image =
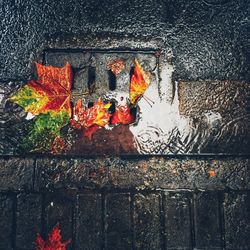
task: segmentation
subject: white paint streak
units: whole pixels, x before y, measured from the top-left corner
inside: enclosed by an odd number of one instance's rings
[[[4,96],[5,95],[0,93],[0,103],[2,103]]]
[[[156,81],[152,81],[150,85],[146,91],[144,95],[150,98],[154,103],[151,107],[143,97],[139,100],[138,104],[140,108],[140,116],[138,124],[135,126],[130,126],[130,129],[134,136],[136,144],[138,151],[142,153],[146,148],[141,148],[143,145],[150,148],[154,147],[154,145],[146,145],[146,143],[155,143],[155,146],[156,147],[163,143],[167,144],[171,136],[173,131],[177,128],[184,132],[188,126],[188,121],[185,117],[181,117],[179,113],[179,103],[177,89],[176,85],[176,92],[174,95],[174,99],[172,105],[170,102],[168,96],[173,96],[173,93],[166,93],[172,90],[172,79],[173,67],[168,65],[162,72],[161,77],[162,79],[160,83],[161,84],[160,91],[162,99],[160,98]],[[167,148],[162,149],[158,152],[163,154],[162,150],[167,150]]]
[[[34,118],[35,116],[33,114],[29,112],[28,114],[27,112],[27,115],[25,119],[28,120],[30,120]]]

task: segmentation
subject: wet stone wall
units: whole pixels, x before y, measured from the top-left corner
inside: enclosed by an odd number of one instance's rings
[[[52,158],[48,159],[40,158],[34,160],[12,157],[1,161],[1,180],[0,184],[1,194],[1,242],[0,249],[35,249],[34,241],[37,233],[41,233],[44,237],[58,222],[62,230],[63,239],[73,239],[68,249],[241,249],[248,249],[250,244],[248,236],[250,232],[249,197],[249,160],[244,158],[190,159],[153,158],[147,159],[110,159],[88,160],[76,159],[72,160]]]
[[[60,224],[63,240],[72,239],[67,249],[77,250],[84,249],[156,249],[184,250],[191,249],[211,249],[250,250],[250,147],[249,26],[249,0],[157,1],[77,1],[36,1],[2,0],[0,4],[0,233],[0,250],[35,250],[35,239],[38,232],[45,238],[54,226]],[[80,113],[92,108],[100,97],[103,102],[102,120],[89,130],[85,120],[81,123]],[[48,73],[41,75],[49,64],[54,67],[47,84]],[[43,104],[50,97],[50,108],[43,109],[35,103]],[[142,87],[134,93],[131,86],[134,81]],[[126,107],[121,120],[120,110],[121,106]],[[38,95],[47,92],[47,98]],[[25,92],[28,88],[39,91]],[[36,66],[34,62],[47,66]]]

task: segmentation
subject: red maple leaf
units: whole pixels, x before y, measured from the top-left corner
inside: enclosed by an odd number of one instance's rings
[[[111,114],[107,112],[107,110],[111,105],[110,103],[106,104],[103,103],[101,99],[100,99],[95,103],[94,103],[93,107],[86,109],[83,106],[82,99],[78,100],[73,110],[73,119],[71,119],[71,124],[73,128],[85,130],[84,131],[84,135],[90,138],[95,131],[102,127],[103,127],[108,124],[111,116]]]
[[[131,113],[131,111],[128,105],[119,105],[116,109],[116,110],[113,115],[111,120],[111,124],[113,125],[118,124],[132,124],[130,123],[134,122],[135,118]]]
[[[60,231],[59,226],[55,226],[51,232],[50,232],[46,241],[42,239],[42,237],[38,234],[36,238],[36,250],[66,250],[66,246],[71,242],[71,240],[65,241],[67,242],[62,242],[61,229]]]

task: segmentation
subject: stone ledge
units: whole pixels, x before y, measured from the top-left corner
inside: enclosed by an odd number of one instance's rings
[[[186,189],[223,190],[227,189],[242,190],[250,189],[250,163],[249,159],[238,158],[197,160],[193,159],[171,159],[151,157],[147,159],[128,159],[114,158],[85,160],[77,159],[73,159],[69,160],[52,158],[48,159],[37,159],[35,179],[35,190],[63,188],[88,188],[93,189],[98,188],[113,189],[111,188],[124,189]]]
[[[9,191],[9,190],[13,191],[24,190],[22,189],[32,190],[33,188],[33,184],[34,164],[34,160],[32,159],[18,158],[10,158],[8,159],[0,159],[0,191]]]

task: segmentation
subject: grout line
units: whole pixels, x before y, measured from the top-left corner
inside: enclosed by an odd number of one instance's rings
[[[101,249],[106,249],[107,245],[107,234],[106,227],[107,223],[106,218],[107,211],[106,206],[106,195],[104,191],[101,192],[102,209],[101,213],[103,214],[101,215],[102,221],[102,236]]]
[[[189,200],[190,217],[190,225],[191,229],[190,227],[191,239],[191,249],[196,249],[196,243],[195,226],[195,216],[196,218],[195,209],[195,201],[196,195],[194,192],[190,199]]]
[[[42,202],[41,217],[41,236],[45,239],[47,236],[46,224],[45,211],[45,195],[46,194],[42,193],[41,202]]]
[[[224,191],[222,194],[222,192],[218,192],[219,206],[218,205],[219,215],[220,230],[221,238],[221,249],[224,250],[226,249],[225,234],[225,225],[224,208],[224,199],[225,195]]]
[[[131,229],[131,233],[132,245],[132,249],[134,250],[135,248],[135,229],[134,214],[134,194],[132,193],[130,193],[130,213]]]
[[[135,54],[133,53],[150,54],[156,54],[154,53],[160,50],[156,48],[135,49],[129,49],[123,48],[125,49],[117,48],[109,49],[89,48],[91,49],[81,48],[61,48],[63,49],[57,48],[50,48],[43,50],[43,53],[54,53],[58,52],[71,53],[103,53],[107,54],[120,53],[128,53]]]
[[[206,161],[211,160],[227,160],[231,159],[242,160],[249,160],[250,158],[250,154],[178,154],[158,155],[152,154],[142,155],[136,154],[138,155],[98,155],[90,154],[86,155],[74,154],[70,154],[66,155],[57,155],[56,158],[58,159],[73,160],[71,159],[80,160],[95,160],[99,158],[101,159],[105,156],[110,158],[114,157],[118,158],[122,160],[145,160],[151,158],[162,158],[166,160],[183,160],[181,161],[190,160]],[[0,159],[8,160],[9,159],[13,158],[28,159],[32,159],[35,157],[39,157],[53,159],[55,158],[55,156],[51,154],[45,153],[27,153],[26,155],[12,154],[2,154],[0,155]]]
[[[166,234],[166,226],[165,209],[166,200],[165,193],[163,192],[161,192],[159,198],[160,207],[159,205],[160,211],[160,223],[161,231],[160,229],[161,243],[161,248],[164,249],[162,250],[167,249]]]
[[[32,183],[32,190],[35,190],[35,182],[36,176],[37,164],[37,160],[38,159],[34,158],[33,168]]]
[[[250,189],[244,189],[238,190],[228,189],[218,190],[214,189],[212,190],[182,189],[154,189],[138,190],[134,187],[132,188],[126,188],[121,189],[117,188],[110,189],[110,188],[91,189],[91,188],[78,189],[77,194],[89,194],[89,192],[98,194],[102,194],[104,192],[107,194],[112,194],[129,193],[146,195],[153,194],[159,194],[160,192],[181,193],[200,193],[204,192],[211,193],[211,192],[226,193],[230,194],[232,193],[241,194],[245,194],[246,192],[250,192]],[[44,189],[39,191],[24,189],[26,190],[15,190],[11,191],[7,190],[0,190],[0,194],[5,195],[10,195],[14,193],[19,194],[19,193],[30,194],[40,194],[44,195],[49,192],[53,192],[52,193],[56,192],[60,193],[65,190],[76,190],[75,188],[63,188],[65,189],[59,188],[61,189]]]
[[[15,250],[16,248],[16,241],[17,225],[17,194],[14,194],[12,197],[13,204],[12,205],[12,225],[11,242],[12,248]]]
[[[76,235],[76,202],[77,196],[74,196],[74,198],[72,202],[71,203],[72,207],[71,210],[72,214],[71,219],[72,220],[71,227],[71,237],[72,235],[71,242],[71,249],[73,250],[75,249]]]

